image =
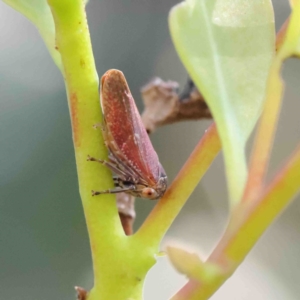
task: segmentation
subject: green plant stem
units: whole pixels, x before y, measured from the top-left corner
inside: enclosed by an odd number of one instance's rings
[[[208,262],[223,266],[224,274],[217,276],[209,282],[201,283],[195,280],[190,280],[171,300],[193,299],[202,300],[208,299],[222,284],[226,280],[227,280],[244,259],[259,238],[274,220],[293,199],[300,189],[300,146],[268,187],[260,198],[251,203],[240,203],[234,213],[236,217],[229,224],[225,233],[218,245],[209,258]],[[249,206],[245,209],[245,205]]]
[[[163,197],[159,201],[137,233],[133,237],[149,245],[155,249],[157,249],[163,237],[170,226],[201,179],[221,149],[221,145],[217,130],[216,125],[212,124],[200,141],[175,179]]]
[[[280,71],[282,63],[282,58],[279,56],[275,58],[270,70],[270,73],[267,86],[267,96],[264,107],[263,114],[262,114],[257,133],[250,163],[248,178],[243,197],[243,201],[252,201],[258,197],[263,188],[265,175],[268,165],[273,142],[281,107],[283,90],[283,84],[280,75]]]
[[[286,22],[283,27],[279,32],[277,36],[276,46],[278,51],[274,59],[270,69],[267,87],[266,99],[263,112],[257,133],[250,163],[248,178],[245,190],[243,196],[243,202],[249,202],[253,201],[258,197],[264,186],[264,180],[268,165],[279,115],[280,111],[284,86],[280,76],[281,67],[285,59],[293,55],[297,55],[300,32],[299,20],[300,14],[300,2],[298,2],[292,13],[290,18]]]
[[[154,262],[154,258],[147,251],[143,252],[143,245],[132,242],[124,235],[117,209],[114,195],[102,195],[98,197],[92,197],[91,189],[106,189],[113,186],[110,170],[100,164],[86,161],[88,155],[106,159],[107,153],[100,130],[93,129],[94,124],[101,122],[101,114],[98,90],[98,78],[95,67],[83,0],[49,0],[55,23],[57,46],[62,58],[72,123],[73,136],[80,191],[90,239],[94,271],[94,287],[87,299],[141,299],[143,281],[147,272]]]
[[[113,196],[109,195],[105,195],[97,198],[92,197],[91,190],[97,188],[106,188],[113,185],[110,172],[104,166],[87,161],[88,154],[98,157],[107,157],[107,150],[103,142],[101,131],[93,129],[93,125],[102,121],[102,119],[99,101],[98,86],[98,78],[94,62],[85,12],[82,0],[49,0],[55,22],[56,32],[56,42],[60,53],[61,53],[65,76],[72,126],[73,138],[80,191],[92,245],[92,249],[97,248],[111,240],[110,234],[121,236],[122,230]],[[95,245],[96,242],[99,241],[99,245]],[[100,234],[101,239],[97,238]]]

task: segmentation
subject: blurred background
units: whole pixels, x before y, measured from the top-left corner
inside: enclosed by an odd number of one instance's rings
[[[0,1],[0,161],[0,298],[7,300],[26,300],[75,299],[74,285],[78,285],[89,289],[92,285],[92,267],[87,233],[78,188],[68,109],[62,76],[52,61],[36,29],[21,15]],[[180,82],[181,89],[186,82],[187,74],[177,56],[170,39],[167,21],[168,12],[177,0],[154,1],[138,0],[90,0],[87,11],[97,69],[100,77],[107,69],[116,68],[124,72],[140,110],[142,106],[140,88],[155,76]],[[265,234],[238,270],[211,299],[249,300],[253,299],[274,300],[285,299],[290,300],[299,299],[300,255],[300,203],[297,198]],[[222,155],[219,155],[193,194],[168,233],[162,245],[176,242],[194,248],[205,258],[216,243],[226,223],[228,209]],[[270,177],[300,141],[299,113],[300,109],[299,60],[293,59],[286,63],[283,74],[287,81],[284,103],[274,148],[269,176]],[[151,137],[171,182],[183,164],[211,121],[178,123],[158,129]],[[187,280],[171,267],[166,257],[161,257],[150,272],[146,281],[144,300],[166,300]],[[276,0],[274,4],[277,30],[289,14],[288,1]],[[153,202],[140,200],[136,204],[137,216],[135,228],[139,226],[153,206]]]

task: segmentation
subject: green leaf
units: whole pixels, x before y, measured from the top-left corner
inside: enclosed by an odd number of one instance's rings
[[[6,3],[13,8],[18,11],[26,17],[36,26],[46,45],[53,59],[57,66],[61,69],[62,67],[61,62],[61,58],[59,53],[55,47],[55,27],[54,22],[50,8],[46,0],[2,0]]]
[[[245,152],[245,144],[261,112],[265,93],[266,82],[270,65],[274,54],[275,33],[274,26],[274,18],[271,0],[254,1],[244,0],[187,0],[174,7],[170,13],[169,22],[172,38],[178,53],[188,72],[198,88],[204,96],[216,122],[224,151],[226,169],[231,205],[237,203],[241,198],[247,177],[247,170]]]
[[[210,282],[210,280],[216,276],[221,275],[226,272],[222,270],[221,267],[215,264],[207,263],[203,263],[202,261],[196,253],[189,252],[183,249],[173,246],[167,246],[167,252],[168,256],[173,265],[177,270],[179,272],[187,276],[188,278],[195,279],[203,283],[206,282]]]

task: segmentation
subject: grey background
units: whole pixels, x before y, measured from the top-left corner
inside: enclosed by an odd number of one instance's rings
[[[87,234],[78,189],[68,110],[63,81],[35,28],[22,16],[1,2],[0,4],[0,221],[0,299],[11,300],[27,300],[74,299],[74,284],[88,288],[92,285],[91,262]],[[125,73],[138,106],[143,109],[138,89],[154,76],[175,80],[184,85],[187,75],[174,50],[169,35],[167,23],[168,10],[178,1],[114,0],[91,0],[87,7],[88,17],[97,69],[100,76],[109,68],[119,68]],[[290,300],[299,299],[300,254],[300,207],[297,199],[267,232],[231,279],[213,296],[214,300],[286,299]],[[201,182],[168,233],[163,244],[175,241],[198,250],[205,257],[216,243],[226,223],[227,207],[227,194],[224,176],[222,156],[219,156]],[[294,59],[287,62],[284,69],[284,76],[287,80],[287,87],[270,169],[270,177],[296,146],[300,138],[299,119],[299,61]],[[162,128],[151,137],[170,179],[173,179],[208,126],[210,121],[180,123]],[[145,300],[167,300],[185,281],[184,277],[176,273],[165,258],[160,258],[156,266],[150,271],[145,288]],[[278,29],[289,13],[288,1],[278,0],[274,2]],[[151,201],[138,201],[136,229],[154,205]]]

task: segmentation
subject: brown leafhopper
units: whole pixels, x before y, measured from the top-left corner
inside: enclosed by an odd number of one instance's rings
[[[147,134],[125,78],[121,71],[112,69],[106,72],[102,77],[100,91],[100,98],[104,121],[102,126],[105,143],[109,151],[109,160],[106,161],[89,157],[88,160],[97,161],[105,165],[111,169],[115,175],[114,178],[115,188],[110,190],[100,191],[94,191],[93,195],[108,193],[114,193],[125,192],[137,197],[152,199],[159,199],[164,193],[167,186],[167,177],[163,168],[160,163],[157,155]]]

